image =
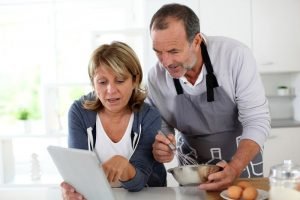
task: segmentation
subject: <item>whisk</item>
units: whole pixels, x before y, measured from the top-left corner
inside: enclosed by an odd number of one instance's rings
[[[182,165],[198,165],[198,162],[194,159],[185,154],[180,151],[178,151],[176,147],[169,139],[166,134],[159,130],[158,132],[162,135],[166,137],[170,142],[168,145],[170,149],[174,152],[177,157],[179,161]]]

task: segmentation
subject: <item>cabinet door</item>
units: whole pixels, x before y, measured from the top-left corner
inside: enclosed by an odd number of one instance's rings
[[[200,0],[200,7],[199,11],[200,21],[200,29],[204,34],[211,35],[218,35],[230,37],[238,40],[246,44],[247,46],[251,47],[251,17],[250,0],[225,0]]]
[[[253,0],[252,8],[253,18],[253,50],[255,55],[261,72],[289,72],[300,71],[300,58],[299,54],[300,50],[300,8],[300,0]]]
[[[263,152],[264,160],[264,176],[268,176],[271,167],[277,164],[281,164],[285,160],[291,160],[297,164],[300,165],[300,144],[299,146],[300,138],[300,128],[276,128],[272,129],[269,137],[264,146],[264,154]]]

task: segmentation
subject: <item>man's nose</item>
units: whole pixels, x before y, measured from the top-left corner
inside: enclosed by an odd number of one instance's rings
[[[166,67],[167,67],[172,64],[172,60],[170,55],[168,53],[164,53],[163,55],[162,53],[160,60],[163,66]]]

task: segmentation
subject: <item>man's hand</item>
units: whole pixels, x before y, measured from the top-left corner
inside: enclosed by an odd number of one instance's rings
[[[62,195],[64,200],[85,200],[85,198],[81,194],[76,192],[75,188],[73,187],[69,184],[65,182],[63,182],[60,184],[62,191]]]
[[[211,174],[208,176],[209,183],[205,183],[200,185],[199,187],[200,189],[213,191],[214,190],[220,190],[224,189],[233,184],[234,181],[238,178],[239,178],[242,172],[245,168],[255,156],[259,153],[260,149],[259,145],[255,142],[251,140],[247,139],[244,139],[240,141],[238,148],[232,159],[229,163],[222,161],[217,164],[218,165],[224,168],[222,171]]]
[[[174,153],[170,148],[168,145],[168,144],[173,143],[176,147],[176,143],[175,139],[174,134],[171,134],[171,133],[167,135],[168,138],[160,133],[158,133],[155,138],[155,142],[153,144],[153,150],[152,150],[154,158],[159,162],[162,163],[164,163],[172,161],[174,157]]]
[[[217,191],[225,189],[229,186],[233,184],[234,181],[238,178],[240,174],[237,174],[236,170],[228,163],[226,161],[222,161],[216,164],[224,169],[223,170],[209,175],[208,177],[208,181],[209,182],[200,184],[199,188],[203,190],[212,191]]]

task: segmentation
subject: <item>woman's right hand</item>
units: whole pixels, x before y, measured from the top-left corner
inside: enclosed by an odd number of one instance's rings
[[[69,184],[65,182],[62,182],[60,185],[62,189],[62,195],[64,200],[85,200],[85,198],[80,193],[76,192],[75,188],[73,187]]]

